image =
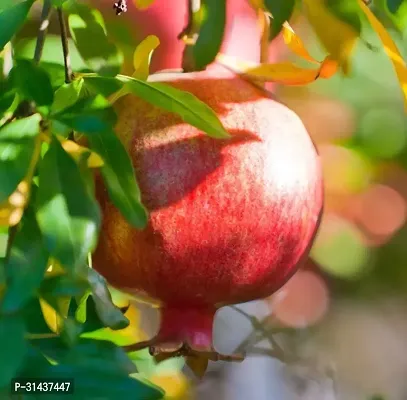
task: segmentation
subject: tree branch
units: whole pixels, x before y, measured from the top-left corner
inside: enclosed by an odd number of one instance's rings
[[[39,32],[38,31],[37,39],[34,56],[34,61],[37,65],[39,63],[42,56],[43,49],[46,35],[48,30],[49,22],[52,10],[51,0],[44,0],[41,16]]]
[[[69,49],[67,32],[67,28],[63,12],[61,7],[58,7],[57,10],[60,28],[61,41],[63,50],[64,63],[65,71],[65,82],[69,84],[72,80],[72,70],[70,57],[69,53]]]

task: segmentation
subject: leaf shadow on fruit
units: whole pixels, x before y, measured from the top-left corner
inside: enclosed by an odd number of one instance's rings
[[[242,130],[228,130],[232,137],[228,139],[213,139],[204,135],[172,142],[139,151],[134,145],[133,161],[141,192],[142,201],[150,212],[156,211],[170,206],[180,201],[191,193],[224,163],[223,149],[251,142],[261,142],[260,138],[251,132]]]

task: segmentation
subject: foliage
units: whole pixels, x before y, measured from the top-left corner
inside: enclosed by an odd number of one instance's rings
[[[133,63],[135,71],[132,76],[121,75],[125,54],[109,34],[100,11],[76,0],[52,0],[51,7],[58,8],[61,25],[67,23],[71,38],[62,30],[61,34],[64,45],[71,50],[74,70],[70,70],[68,53],[59,59],[32,59],[18,50],[20,30],[30,18],[30,9],[40,1],[28,0],[18,1],[6,0],[0,6],[0,44],[2,73],[0,80],[0,390],[7,396],[12,378],[58,378],[75,377],[75,393],[84,397],[154,399],[163,398],[163,391],[146,380],[160,368],[146,353],[125,354],[120,343],[134,322],[127,318],[132,307],[119,308],[112,297],[106,281],[91,268],[91,255],[96,246],[101,225],[101,213],[93,191],[93,175],[96,169],[100,171],[111,200],[131,225],[142,230],[148,222],[148,211],[141,202],[141,195],[129,155],[113,131],[117,117],[112,104],[121,96],[130,93],[168,111],[177,113],[186,121],[214,138],[230,137],[212,109],[194,96],[163,84],[147,81],[150,58],[159,41],[155,36],[148,37],[135,49]],[[220,57],[219,52],[223,37],[226,7],[224,2],[206,0],[203,14],[196,19],[200,32],[191,52],[196,68],[203,68],[215,60],[227,63],[241,73],[261,81],[275,81],[287,84],[307,84],[318,78],[329,78],[341,68],[346,74],[350,68],[350,54],[360,33],[360,19],[367,17],[388,49],[406,97],[407,74],[405,64],[387,32],[363,2],[354,0],[351,7],[338,0],[335,5],[322,1],[251,1],[252,7],[272,20],[272,28],[263,32],[271,41],[281,32],[288,47],[298,56],[315,65],[314,69],[302,68],[290,63],[247,65]],[[327,51],[327,57],[321,62],[311,56],[288,22],[292,15],[301,11],[301,6]],[[404,2],[374,1],[374,9],[386,15],[395,28],[405,28],[407,11]],[[86,138],[89,149],[75,142],[81,134]],[[136,6],[148,8],[153,1],[136,1]],[[36,43],[39,49],[44,46],[40,29]],[[332,23],[331,30],[325,28],[328,20]],[[44,0],[44,11],[51,1]]]

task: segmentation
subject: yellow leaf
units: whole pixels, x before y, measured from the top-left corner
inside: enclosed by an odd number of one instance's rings
[[[224,55],[219,55],[217,59],[224,65],[237,73],[257,81],[268,82],[274,82],[287,85],[302,85],[311,83],[317,79],[320,78],[328,79],[336,73],[338,69],[338,63],[329,56],[325,58],[318,68],[311,69],[299,67],[290,62],[284,62],[271,64],[263,63],[265,64],[256,65],[231,58]]]
[[[149,35],[138,45],[134,53],[133,58],[133,63],[135,71],[133,77],[144,80],[148,79],[149,71],[149,66],[152,54],[155,49],[159,46],[160,42],[157,36],[153,35]]]
[[[60,139],[61,144],[65,151],[69,153],[75,160],[75,161],[79,161],[83,154],[90,153],[90,154],[87,160],[87,164],[89,168],[96,168],[100,167],[104,165],[103,159],[96,153],[93,152],[89,149],[85,147],[79,145],[72,140],[68,140],[59,136],[58,137],[59,141]]]
[[[373,28],[378,35],[384,46],[384,49],[391,61],[393,65],[399,81],[401,86],[402,91],[404,96],[405,110],[407,111],[407,68],[406,63],[403,59],[397,47],[389,34],[381,23],[375,16],[366,4],[362,0],[358,0],[360,6],[363,11],[367,17]]]
[[[310,55],[305,46],[303,42],[300,38],[294,31],[290,25],[287,22],[283,24],[282,34],[286,44],[290,49],[292,51],[297,55],[302,58],[313,63],[320,63],[315,58]]]
[[[55,309],[50,306],[46,301],[41,298],[39,300],[42,312],[45,320],[48,326],[53,332],[58,333],[59,331],[59,327],[61,326],[62,322],[61,318],[55,310]]]
[[[291,86],[308,84],[313,82],[319,78],[329,78],[336,72],[337,63],[327,57],[321,64],[319,68],[309,69],[299,67],[289,62],[285,62],[272,64],[263,64],[251,69],[245,70],[244,75],[257,80],[268,82],[274,82],[286,85],[291,85]]]
[[[22,180],[18,185],[15,191],[11,194],[7,200],[0,205],[0,226],[13,226],[17,225],[20,221],[23,215],[25,207],[28,202],[29,195],[30,189],[30,183],[26,180]]]
[[[337,61],[345,74],[349,74],[350,70],[350,64],[349,59],[358,38],[358,32],[350,25],[340,20],[326,7],[325,0],[303,0],[306,12],[307,18],[321,42],[333,59]]]
[[[151,6],[154,2],[156,0],[133,0],[134,3],[137,8],[143,10],[141,9],[146,9]]]
[[[149,35],[138,45],[134,53],[133,58],[133,63],[135,70],[132,77],[143,80],[147,80],[149,73],[149,66],[151,58],[153,51],[157,48],[160,43],[159,39],[154,35]],[[126,83],[120,90],[108,97],[110,103],[112,104],[122,97],[129,93]]]

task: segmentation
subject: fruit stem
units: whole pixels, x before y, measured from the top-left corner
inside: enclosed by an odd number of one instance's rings
[[[212,348],[212,332],[215,313],[216,309],[209,307],[180,307],[166,306],[161,311],[161,322],[158,336],[162,342],[180,341],[186,343],[194,349],[205,349],[207,350]]]

